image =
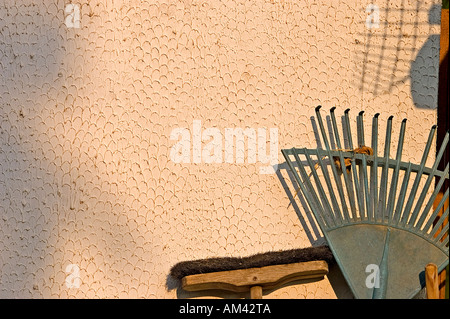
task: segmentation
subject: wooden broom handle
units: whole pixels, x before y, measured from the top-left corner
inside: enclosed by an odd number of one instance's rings
[[[198,291],[202,290],[215,289],[239,292],[250,292],[250,299],[262,299],[262,289],[276,289],[287,283],[299,280],[322,278],[328,273],[328,263],[322,259],[314,261],[275,265],[260,267],[205,273],[189,275],[182,278],[182,286],[184,290],[191,291]]]

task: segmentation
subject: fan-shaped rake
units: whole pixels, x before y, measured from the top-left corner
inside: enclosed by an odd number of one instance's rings
[[[390,157],[392,125],[392,115],[387,121],[383,155],[379,155],[378,138],[378,113],[372,118],[371,147],[365,147],[364,120],[362,111],[357,117],[357,149],[353,144],[348,110],[344,112],[342,129],[343,135],[349,147],[343,150],[335,114],[335,107],[330,110],[331,131],[337,148],[332,149],[326,133],[319,106],[316,110],[316,118],[323,141],[325,149],[292,148],[281,150],[295,179],[327,241],[346,279],[356,298],[413,298],[424,285],[423,272],[427,263],[435,263],[440,271],[449,263],[448,209],[448,189],[442,194],[444,182],[448,180],[449,170],[448,162],[443,172],[438,167],[450,137],[447,133],[431,167],[426,166],[437,126],[432,127],[419,165],[402,161],[402,154],[407,120],[402,120],[395,159]],[[430,186],[438,179],[433,190]]]

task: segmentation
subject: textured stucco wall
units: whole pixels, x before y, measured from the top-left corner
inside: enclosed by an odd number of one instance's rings
[[[326,109],[336,105],[338,114],[350,106],[352,116],[365,109],[367,118],[380,111],[381,130],[389,115],[394,115],[393,140],[397,138],[401,119],[408,118],[404,159],[419,161],[430,128],[436,121],[439,27],[431,23],[439,18],[439,12],[428,12],[434,1],[355,1],[258,0],[72,1],[80,10],[79,29],[67,24],[66,6],[71,2],[60,0],[7,0],[0,3],[0,297],[157,298],[196,297],[202,295],[183,293],[167,277],[170,267],[179,261],[216,256],[245,256],[253,253],[309,246],[323,241],[300,203],[290,204],[289,196],[294,192],[279,150],[276,155],[280,166],[277,174],[260,174],[260,168],[268,164],[260,156],[251,164],[246,154],[243,163],[217,158],[218,163],[207,163],[206,156],[196,163],[194,137],[188,146],[189,156],[183,163],[172,160],[171,151],[178,140],[171,137],[175,129],[193,135],[195,123],[201,123],[201,131],[225,136],[226,128],[266,129],[268,143],[270,129],[277,129],[278,149],[296,146],[315,147],[316,141],[310,117],[319,103]],[[348,297],[342,278],[285,287],[264,296],[276,298],[327,298]],[[372,2],[380,7],[380,27],[368,29],[366,8]],[[73,280],[78,268],[80,281]]]

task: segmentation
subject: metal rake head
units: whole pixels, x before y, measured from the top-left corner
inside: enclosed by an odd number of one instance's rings
[[[447,133],[431,167],[426,166],[437,126],[432,126],[420,164],[402,161],[402,154],[407,119],[402,120],[395,158],[391,158],[392,115],[387,121],[383,155],[378,152],[378,113],[372,119],[371,145],[367,146],[365,141],[363,111],[357,115],[357,146],[353,145],[348,108],[344,113],[342,129],[348,148],[343,150],[335,115],[335,108],[330,109],[330,118],[335,147],[331,148],[320,112],[320,105],[316,110],[316,117],[325,149],[292,148],[281,150],[287,163],[318,224],[323,232],[350,287],[357,298],[411,298],[423,287],[423,271],[426,265],[431,262],[437,264],[440,271],[448,264],[448,203],[449,190],[443,191],[443,186],[449,175],[449,165],[442,171],[438,167],[448,143],[449,137]],[[375,280],[370,281],[370,268],[376,271]],[[431,189],[432,183],[436,188]]]

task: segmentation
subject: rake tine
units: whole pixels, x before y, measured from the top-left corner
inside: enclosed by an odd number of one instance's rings
[[[281,150],[282,154],[284,157],[288,165],[296,180],[297,184],[299,184],[299,188],[302,189],[303,193],[305,193],[304,190],[304,185],[303,185],[300,177],[297,172],[294,168],[291,160],[289,157],[289,155],[286,150]],[[295,148],[293,148],[290,150],[292,154],[293,153],[295,152]],[[295,199],[295,196],[294,197]]]
[[[379,113],[376,113],[373,118],[372,129],[372,148],[374,153],[373,156],[374,158],[371,169],[370,186],[370,193],[371,203],[370,210],[369,214],[373,217],[374,221],[376,218],[376,214],[378,202],[378,158],[377,154],[378,148],[378,121]]]
[[[338,130],[335,116],[334,111],[336,108],[337,107],[332,107],[330,110],[331,119],[332,121],[333,131],[335,136],[336,144],[338,148],[338,149],[342,149],[341,143],[340,141],[339,134]]]
[[[347,171],[343,172],[344,178],[346,185],[352,212],[352,220],[356,220],[357,215],[356,213],[356,209],[353,186],[351,182],[351,175]],[[350,124],[349,117],[349,113],[350,109],[349,108],[344,111],[344,121],[345,131],[348,143],[350,149],[354,149],[353,144]],[[344,170],[345,166],[344,159],[341,153],[340,155],[340,159],[342,170]],[[352,160],[352,168],[355,172],[355,168]],[[355,182],[357,183],[357,179]]]
[[[449,223],[447,222],[442,229],[438,232],[434,241],[435,243],[439,243],[442,239],[443,240],[445,235],[448,235],[449,225]],[[446,211],[447,214],[440,220],[439,219],[440,224],[439,226],[440,228],[443,221],[444,222],[447,217],[448,219],[448,208]],[[442,216],[444,216],[443,214]],[[442,222],[441,221],[442,219]]]
[[[364,145],[365,145],[364,130],[363,121],[363,117],[364,111],[361,111],[358,116],[357,119],[357,125],[358,129],[357,134],[358,140],[358,144],[360,147]]]
[[[449,213],[449,209],[448,206],[442,215],[438,220],[438,222],[434,225],[432,230],[429,235],[430,235],[430,238],[435,238],[434,241],[436,242],[445,234],[448,229],[449,222],[441,230],[440,228],[447,218]]]
[[[350,109],[346,109],[344,112],[345,125],[347,138],[349,144],[349,148],[352,149],[354,149],[353,144],[351,131],[349,118],[349,114]]]
[[[343,218],[345,222],[348,222],[350,217],[343,190],[342,180],[337,171],[336,165],[334,161],[330,151],[326,151],[328,152],[328,157],[331,163],[330,166],[331,164],[332,171],[337,188],[338,192],[341,202],[341,204],[343,208]]]
[[[342,190],[343,188],[342,182],[340,177],[337,173],[337,170],[333,158],[329,152],[329,158],[332,163],[332,168],[334,176],[338,189],[341,200],[344,207],[344,218],[347,222],[350,217],[344,194]],[[338,149],[342,149],[342,145],[340,140],[338,128],[334,111],[337,108],[333,107],[330,110],[330,112],[333,128],[334,133]],[[344,181],[346,185],[346,190],[347,188],[351,208],[352,212],[352,216],[353,218],[356,214],[354,206],[353,191],[349,189],[349,182],[348,177],[346,172],[343,172],[344,177]],[[344,160],[342,156],[338,156],[340,161],[342,170],[344,170],[345,166]],[[349,109],[344,112],[348,113]],[[347,129],[347,135],[349,132]],[[348,114],[347,117],[348,120]]]
[[[357,135],[358,143],[359,147],[365,146],[365,144],[363,118],[364,111],[360,111],[357,117]],[[362,198],[367,198],[369,195],[366,189],[367,188],[360,188],[360,192],[361,192],[359,196],[361,197],[362,204],[360,207],[360,215],[362,219],[367,216],[366,215],[366,209],[368,212],[369,207],[364,205],[364,201],[362,201]],[[359,178],[358,182],[360,186],[365,183],[367,181],[362,179],[365,174],[363,172],[363,168],[361,163],[358,163],[358,168]],[[364,155],[363,158],[365,159]]]
[[[305,170],[297,153],[298,152],[294,152],[294,156],[298,164],[299,170],[303,180],[309,190],[309,194],[313,197],[311,202],[315,205],[316,209],[314,210],[313,208],[313,211],[320,212],[320,214],[315,214],[318,215],[317,222],[323,224],[321,225],[327,229],[329,227],[327,222],[324,217],[324,210],[320,203],[319,199],[318,199],[310,180]]]
[[[356,208],[354,194],[353,185],[350,180],[351,175],[350,174],[345,168],[345,163],[344,158],[341,151],[340,153],[339,151],[339,157],[341,165],[342,170],[342,174],[344,178],[345,183],[350,206],[352,213],[352,220],[356,220]]]
[[[402,214],[401,220],[400,222],[403,227],[408,219],[417,191],[423,172],[425,165],[431,146],[432,142],[436,129],[436,125],[433,125],[430,131],[428,139],[421,161],[420,165],[418,170],[407,202]]]
[[[444,171],[443,175],[436,186],[434,191],[429,199],[427,204],[423,211],[422,210],[421,216],[415,227],[416,229],[420,229],[424,222],[428,214],[428,213],[433,205],[437,196],[441,190],[442,187],[446,179],[444,176],[448,174],[449,170],[449,164],[448,162]]]
[[[414,210],[409,222],[409,227],[413,227],[416,220],[419,212],[432,181],[434,180],[434,176],[437,170],[438,165],[445,151],[449,139],[449,135],[448,132],[445,136],[432,168],[432,170],[428,177],[417,202]]]
[[[351,162],[353,177],[353,182],[355,187],[356,197],[358,204],[359,211],[361,220],[363,219],[364,213],[364,203],[362,198],[363,194],[362,195],[362,190],[360,187],[359,179],[357,174],[355,161],[353,158]]]
[[[304,191],[304,186],[302,182],[300,177],[292,164],[292,162],[290,158],[289,159],[289,155],[286,150],[281,150],[282,153],[285,158],[286,162],[288,165],[295,178],[297,183],[298,183],[300,188]],[[289,151],[293,154],[295,153],[295,148],[293,148]]]
[[[437,216],[444,206],[445,202],[448,198],[449,194],[449,190],[447,189],[439,203],[435,209],[433,213],[428,220],[427,223],[422,230],[422,231],[425,235],[429,229],[433,226],[432,230],[431,230],[432,232],[434,228],[433,223],[434,223]]]
[[[369,208],[370,204],[369,191],[368,181],[367,168],[367,163],[366,156],[363,156],[362,159],[362,172],[364,187],[364,191],[365,197],[364,195],[366,207],[367,212],[365,217],[369,220],[371,220],[370,215]]]
[[[378,212],[381,218],[381,221],[384,221],[386,209],[387,186],[388,174],[389,165],[388,164],[390,152],[391,135],[392,123],[393,116],[390,116],[387,123],[385,143],[384,158],[384,163],[381,177],[380,186],[380,192],[379,201],[380,203]]]
[[[339,205],[335,196],[333,187],[332,185],[330,176],[328,170],[324,164],[317,150],[316,150],[315,154],[316,153],[318,160],[318,162],[321,168],[324,175],[327,186],[330,193],[330,197],[333,205],[334,211],[334,215],[338,216],[339,225],[340,224],[342,224],[342,214]],[[333,164],[332,165],[335,163],[332,160]]]
[[[410,161],[409,163],[404,176],[402,186],[399,194],[397,203],[393,218],[396,225],[400,221],[400,217],[405,199],[406,195],[407,187],[409,183],[412,164]]]
[[[294,176],[294,177],[303,193],[312,211],[317,211],[317,204],[314,200],[309,191],[308,192],[305,185],[302,181],[300,177],[292,164],[292,162],[287,153],[283,150],[282,149],[282,153],[286,160],[286,162]],[[292,148],[291,151],[295,158],[298,163],[299,168],[302,167],[301,162],[297,160],[298,158],[295,148]],[[317,222],[321,225],[319,226],[325,226],[323,222],[317,218]]]
[[[448,236],[442,241],[441,246],[443,247],[447,247],[447,251],[448,250],[449,236]]]
[[[314,178],[316,185],[322,204],[324,208],[324,212],[329,214],[328,215],[330,216],[333,223],[336,227],[336,221],[333,215],[332,209],[326,195],[321,183],[320,179],[316,171],[315,166],[310,156],[310,152],[306,149],[305,150],[305,155],[308,163],[312,171],[311,172]],[[325,217],[327,215],[324,215],[324,219]]]
[[[399,139],[397,150],[396,159],[396,164],[392,178],[390,191],[389,196],[387,210],[388,218],[388,222],[389,224],[392,220],[392,215],[396,192],[397,190],[398,179],[399,173],[399,169],[402,155],[404,140],[405,131],[406,123],[406,119],[404,119],[401,124],[400,134]]]
[[[318,121],[319,126],[326,149],[329,150],[330,148],[327,136],[325,130],[320,112],[321,105],[320,105],[315,108],[316,117]]]

